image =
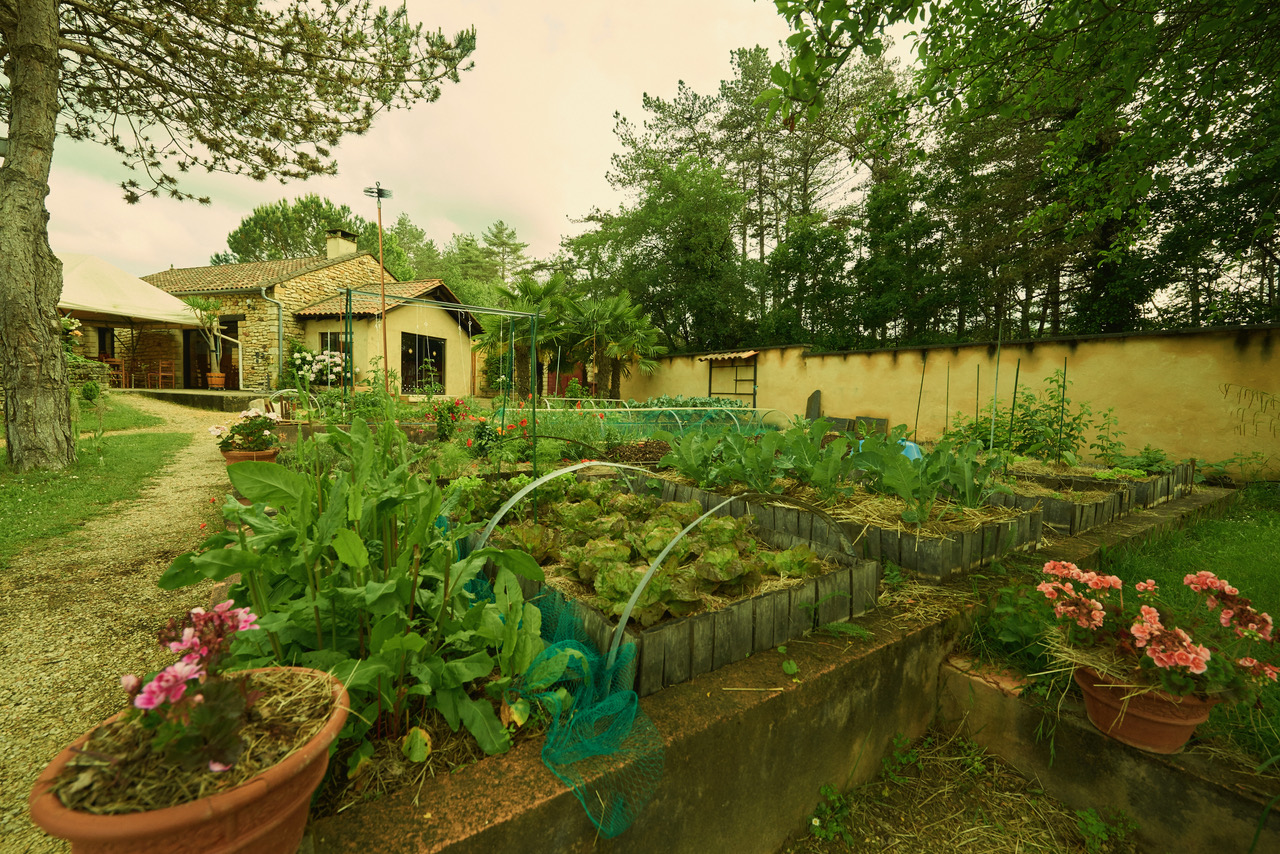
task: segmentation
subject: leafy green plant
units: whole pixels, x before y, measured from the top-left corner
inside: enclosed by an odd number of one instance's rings
[[[1116,457],[1116,464],[1122,467],[1140,470],[1148,474],[1163,474],[1172,471],[1175,463],[1164,451],[1147,444],[1136,454]]]
[[[720,430],[692,431],[676,436],[666,431],[656,431],[652,437],[670,444],[670,452],[662,457],[659,462],[659,466],[675,468],[681,475],[696,481],[699,485],[712,487],[722,485],[713,478],[713,466],[718,454],[720,442],[728,435],[728,427]]]
[[[898,733],[893,736],[892,747],[890,754],[882,758],[882,775],[887,782],[902,784],[909,782],[907,777],[903,776],[903,772],[910,768],[919,769],[920,754],[918,749],[913,745],[911,739],[904,734]]]
[[[985,453],[980,442],[970,442],[954,450],[950,464],[945,469],[945,483],[952,499],[964,507],[973,508],[981,506],[992,493],[1012,494],[1012,490],[996,478],[996,472],[1005,467],[1005,455],[999,452]]]
[[[1038,394],[1027,387],[1018,387],[1012,414],[1006,406],[987,404],[977,418],[970,418],[958,412],[944,438],[959,442],[979,441],[983,446],[1075,465],[1092,423],[1091,407],[1085,402],[1074,405],[1067,395],[1070,384],[1061,369],[1043,380],[1043,390]],[[1119,433],[1108,433],[1118,437]]]
[[[889,436],[871,434],[862,441],[862,449],[853,457],[858,468],[865,472],[864,485],[871,491],[895,495],[907,505],[901,516],[906,523],[919,525],[928,520],[942,488],[946,482],[951,465],[950,446],[944,442],[918,460],[909,459],[903,454],[899,441],[905,434],[905,424],[893,429]]]
[[[528,551],[548,570],[591,591],[585,601],[604,612],[619,617],[650,566],[665,550],[666,557],[637,600],[631,618],[648,627],[670,614],[679,618],[705,609],[717,599],[749,595],[759,588],[766,573],[804,578],[820,568],[819,557],[803,545],[776,552],[761,546],[749,533],[750,518],[709,517],[689,534],[676,539],[684,528],[704,513],[698,502],[661,502],[654,496],[617,490],[609,483],[588,481],[569,485],[563,501],[546,501],[535,522],[528,507],[515,506],[492,536],[495,543]],[[517,488],[518,478],[503,490]]]
[[[1089,446],[1095,453],[1096,457],[1107,466],[1115,466],[1125,450],[1125,443],[1119,438],[1127,434],[1118,429],[1118,418],[1114,415],[1114,408],[1108,408],[1099,418],[1095,425],[1097,431],[1095,440]]]
[[[310,441],[330,446],[349,463],[345,469],[299,473],[271,463],[241,463],[228,468],[234,486],[253,506],[229,500],[222,511],[237,530],[215,534],[198,551],[179,556],[159,580],[165,590],[240,573],[232,594],[238,602],[247,600],[259,616],[260,629],[239,634],[231,652],[239,667],[292,662],[329,671],[349,685],[354,709],[343,736],[358,743],[348,765],[355,773],[373,749],[359,744],[375,737],[404,737],[426,711],[437,711],[455,731],[463,725],[486,753],[502,752],[510,745],[510,734],[498,718],[498,707],[519,701],[518,677],[542,648],[539,611],[524,601],[514,575],[541,580],[542,571],[526,553],[485,548],[458,561],[455,541],[475,528],[464,524],[447,530],[435,522],[450,509],[441,490],[411,472],[412,455],[401,431],[386,428],[375,433],[358,417],[349,432],[334,428]],[[496,566],[491,598],[481,591],[483,572],[490,561]],[[278,509],[275,517],[265,514],[267,504]]]
[[[854,845],[854,840],[847,826],[851,823],[850,802],[829,784],[825,784],[820,789],[820,795],[825,799],[818,804],[810,822],[810,833],[819,840],[829,841],[842,840],[848,845]]]
[[[772,431],[757,437],[751,437],[729,430],[721,439],[717,461],[713,462],[708,477],[709,481],[720,484],[733,482],[745,484],[752,491],[762,493],[781,493],[781,486],[777,480],[792,469],[793,463],[787,451],[787,438],[783,433]]]
[[[1108,851],[1116,850],[1115,846],[1122,844],[1130,835],[1140,829],[1139,825],[1135,822],[1122,810],[1115,810],[1110,821],[1105,820],[1094,808],[1076,810],[1077,826],[1089,854],[1101,854]]]

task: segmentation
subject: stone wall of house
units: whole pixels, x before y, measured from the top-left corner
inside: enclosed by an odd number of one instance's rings
[[[269,292],[272,298],[283,304],[283,333],[285,341],[305,339],[305,327],[296,320],[296,312],[348,288],[367,289],[376,288],[379,282],[379,268],[377,259],[365,252],[350,259],[304,274],[272,287]],[[240,324],[241,358],[241,389],[267,391],[275,386],[279,373],[280,344],[277,333],[277,307],[253,293],[220,298],[223,302],[222,314],[244,314],[245,320]]]

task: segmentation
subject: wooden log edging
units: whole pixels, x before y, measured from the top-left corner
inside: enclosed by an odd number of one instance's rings
[[[637,662],[635,688],[641,697],[744,659],[751,655],[799,638],[821,626],[860,616],[875,604],[879,568],[875,563],[845,554],[828,554],[823,557],[837,568],[789,588],[762,593],[718,610],[662,622],[650,628],[627,627],[623,643],[636,645]],[[618,620],[581,601],[569,603],[564,595],[550,586],[521,578],[519,583],[528,601],[578,609],[585,633],[602,653],[610,648]]]
[[[1195,461],[1185,461],[1175,465],[1170,472],[1136,481],[1125,481],[1074,475],[1070,476],[1017,474],[1016,477],[1046,486],[1070,489],[1074,491],[1114,491],[1126,494],[1128,506],[1125,513],[1137,508],[1150,508],[1188,495],[1194,490]]]
[[[1016,494],[994,494],[987,499],[987,504],[1026,510],[1041,509],[1043,517],[1043,523],[1068,536],[1074,536],[1086,530],[1109,523],[1130,513],[1134,505],[1133,493],[1127,484],[1112,484],[1116,489],[1103,499],[1092,502],[1079,502],[1051,496],[1031,496]],[[1070,488],[1063,484],[1054,484],[1063,489]]]
[[[839,551],[881,564],[891,562],[929,580],[940,580],[987,565],[1003,554],[1013,551],[1034,551],[1042,536],[1044,516],[1039,508],[1017,508],[1023,511],[1016,519],[987,524],[974,531],[958,532],[946,539],[920,536],[910,532],[835,521],[802,508],[768,504],[751,500],[735,500],[718,513],[738,516],[750,513],[755,518],[757,532],[770,531],[787,536],[812,548]],[[659,486],[663,501],[696,501],[705,508],[713,508],[726,498],[691,486],[661,480]]]

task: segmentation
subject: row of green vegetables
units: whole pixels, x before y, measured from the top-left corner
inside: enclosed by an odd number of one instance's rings
[[[832,501],[859,488],[899,498],[904,504],[903,521],[917,525],[929,519],[940,499],[965,507],[978,507],[994,492],[1010,492],[997,474],[1005,467],[1006,455],[986,452],[978,441],[957,444],[945,439],[930,449],[921,449],[920,459],[911,459],[903,453],[907,428],[902,424],[887,435],[872,433],[858,443],[845,435],[823,443],[832,426],[822,419],[809,423],[798,420],[785,430],[748,438],[729,429],[712,429],[680,435],[659,434],[672,448],[659,464],[670,467],[709,490],[721,490],[739,483],[758,493],[780,493],[787,479],[814,489],[823,501]]]
[[[668,549],[667,555],[636,601],[632,615],[642,626],[651,626],[668,615],[679,617],[705,610],[717,599],[748,597],[760,589],[765,576],[804,577],[818,573],[822,565],[815,552],[802,545],[779,551],[764,546],[750,534],[750,518],[711,517],[681,538],[681,531],[704,513],[697,502],[662,502],[656,497],[618,489],[614,482],[596,481],[573,482],[561,477],[543,486],[536,511],[531,503],[519,508],[517,516],[495,531],[494,542],[529,553],[549,573],[568,579],[590,592],[585,601],[605,613],[620,616],[651,565]],[[522,485],[523,478],[497,487],[471,479],[454,483],[453,488],[476,498],[489,492],[512,493]]]
[[[422,722],[426,713],[438,712],[455,731],[464,726],[484,751],[494,754],[508,749],[515,729],[534,712],[529,699],[550,692],[572,661],[568,651],[542,661],[541,612],[523,597],[517,576],[543,581],[543,571],[525,551],[489,547],[460,558],[458,544],[478,527],[475,523],[437,524],[438,519],[454,517],[457,498],[413,471],[417,450],[396,430],[373,431],[358,417],[349,431],[335,429],[298,444],[298,469],[260,462],[239,463],[228,469],[234,487],[253,503],[250,507],[228,497],[222,513],[237,529],[212,535],[195,551],[178,557],[159,581],[168,590],[239,573],[230,595],[259,615],[259,629],[237,633],[232,652],[237,668],[290,663],[329,671],[347,684],[353,707],[341,737],[348,776],[365,774],[378,738],[397,738],[406,757],[420,762],[431,752]],[[484,581],[489,563],[495,567],[490,594]]]

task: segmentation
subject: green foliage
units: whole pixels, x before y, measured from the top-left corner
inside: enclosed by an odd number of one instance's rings
[[[824,446],[823,439],[831,425],[822,419],[810,424],[798,419],[786,431],[767,431],[757,436],[746,435],[726,424],[706,424],[677,436],[665,431],[656,431],[652,437],[668,442],[672,450],[660,460],[660,465],[672,467],[704,488],[715,489],[734,483],[744,484],[754,492],[776,493],[782,490],[779,478],[791,477],[814,488],[826,499],[851,489],[853,475],[859,466],[856,458],[849,454],[850,440],[844,436]]]
[[[962,441],[976,441],[994,448],[1047,461],[1061,461],[1073,466],[1077,463],[1092,424],[1090,406],[1084,402],[1074,406],[1067,393],[1070,382],[1065,379],[1063,371],[1059,370],[1044,380],[1044,388],[1038,395],[1026,386],[1019,386],[1012,419],[1008,408],[998,404],[995,409],[993,429],[991,404],[986,405],[978,418],[972,419],[958,413],[944,437]],[[1117,433],[1114,419],[1109,412],[1103,419],[1102,431],[1094,445],[1102,444],[1112,452],[1116,451]]]
[[[888,783],[905,784],[910,780],[903,774],[912,767],[919,771],[920,754],[919,750],[905,734],[898,733],[893,736],[891,753],[881,759],[883,777]],[[928,745],[930,739],[926,738],[923,745]]]
[[[855,843],[848,826],[851,822],[850,802],[829,784],[825,784],[820,789],[820,793],[825,800],[817,805],[810,824],[810,831],[813,836],[820,840],[833,842],[838,839],[851,846]]]
[[[1084,287],[1070,297],[1070,325],[1085,332],[1122,332],[1142,322],[1141,308],[1164,277],[1187,278],[1179,301],[1195,324],[1253,303],[1274,317],[1274,296],[1266,294],[1274,257],[1275,217],[1266,190],[1280,170],[1280,148],[1255,144],[1267,133],[1279,102],[1267,71],[1277,59],[1275,32],[1280,13],[1264,3],[1208,5],[1181,0],[1136,3],[1100,16],[1088,0],[1022,2],[961,0],[940,6],[920,0],[886,4],[857,0],[777,0],[778,9],[793,30],[788,53],[771,71],[772,88],[764,97],[774,111],[806,113],[810,122],[822,121],[827,103],[840,104],[839,71],[855,57],[882,55],[885,35],[897,26],[914,26],[912,51],[921,66],[910,91],[863,117],[856,149],[883,152],[901,141],[904,123],[915,127],[918,146],[932,148],[944,132],[1004,121],[1008,139],[1036,138],[1024,193],[974,185],[969,192],[986,197],[991,213],[977,221],[975,238],[959,250],[968,253],[985,238],[979,231],[991,219],[1021,224],[1020,241],[1051,245],[1039,265],[1023,267],[1027,275],[998,285],[1002,302],[1034,277],[1056,277],[1066,253],[1076,254],[1085,273]],[[1221,284],[1214,295],[1213,281],[1242,251],[1254,253],[1256,292],[1242,301]],[[1010,159],[1006,153],[968,168],[985,182]],[[1039,196],[1029,210],[1010,204],[1007,196]],[[1025,240],[1027,226],[1039,232],[1034,242]]]
[[[464,525],[447,530],[435,522],[449,510],[443,492],[410,472],[413,456],[401,431],[385,428],[374,434],[363,419],[356,418],[349,432],[334,428],[310,441],[331,446],[347,463],[336,471],[295,472],[273,463],[242,463],[228,468],[234,487],[254,504],[247,507],[229,500],[222,510],[238,533],[219,533],[207,540],[199,551],[178,557],[158,582],[165,590],[240,573],[233,597],[251,602],[262,629],[239,636],[232,652],[241,666],[294,662],[327,670],[348,684],[355,713],[343,736],[357,742],[379,736],[403,736],[422,712],[437,711],[455,731],[464,725],[486,753],[502,752],[510,745],[510,733],[498,722],[496,705],[519,694],[515,681],[541,649],[538,610],[523,600],[514,574],[540,580],[543,573],[527,554],[488,548],[457,561],[455,542],[473,529]],[[487,561],[497,566],[491,601],[476,591]],[[278,509],[275,517],[264,514],[267,503]]]
[[[911,459],[902,453],[900,441],[907,431],[905,425],[898,425],[888,436],[872,433],[862,441],[862,449],[853,456],[853,461],[864,474],[862,483],[870,491],[896,496],[907,505],[901,516],[906,523],[919,525],[929,520],[939,499],[945,495],[965,507],[979,507],[992,492],[1008,490],[995,480],[995,472],[1003,464],[998,455],[984,458],[979,443],[971,442],[955,450],[946,439],[924,453],[920,459]]]
[[[1076,826],[1083,839],[1086,851],[1090,854],[1102,854],[1106,852],[1118,850],[1128,837],[1140,830],[1140,826],[1130,818],[1124,810],[1116,810],[1112,812],[1110,821],[1106,820],[1093,808],[1074,811],[1077,818]]]
[[[1139,453],[1132,455],[1121,455],[1116,457],[1116,464],[1127,469],[1139,470],[1147,474],[1164,474],[1172,471],[1176,463],[1161,449],[1155,448],[1148,444]]]
[[[675,539],[683,528],[703,513],[698,503],[660,503],[656,497],[615,490],[611,484],[589,481],[561,486],[539,496],[538,520],[534,521],[530,499],[512,510],[511,518],[494,531],[494,543],[529,551],[542,565],[595,593],[588,601],[605,613],[619,615],[653,561],[670,545],[669,553],[639,597],[631,617],[642,625],[651,626],[668,614],[679,617],[700,611],[717,599],[750,595],[760,587],[764,573],[806,578],[819,570],[820,560],[804,545],[775,552],[760,545],[749,533],[749,518],[710,517],[682,539]],[[528,478],[516,478],[504,484],[484,484],[471,478],[457,484],[459,506],[473,519],[529,483]],[[556,478],[544,487],[568,479]]]
[[[96,381],[90,380],[81,385],[79,392],[81,399],[92,404],[97,400],[101,391],[99,385]]]

